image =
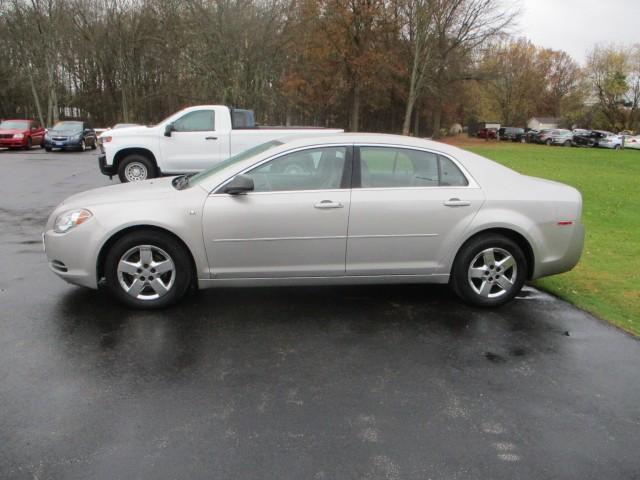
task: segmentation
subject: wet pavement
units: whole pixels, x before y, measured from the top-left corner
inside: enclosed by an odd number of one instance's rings
[[[640,344],[636,339],[554,298],[529,288],[512,304],[496,310],[477,310],[461,305],[444,286],[404,286],[237,289],[212,290],[192,295],[177,307],[159,313],[124,310],[105,294],[68,285],[47,270],[39,235],[50,210],[66,196],[110,181],[98,173],[96,153],[46,153],[36,149],[29,152],[0,152],[2,175],[0,212],[0,478],[5,479],[484,479],[640,479]]]

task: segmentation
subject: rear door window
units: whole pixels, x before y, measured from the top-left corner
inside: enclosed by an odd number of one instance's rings
[[[360,147],[360,183],[362,188],[404,188],[448,186],[464,186],[468,185],[467,179],[457,166],[449,159],[431,152],[408,149],[388,147]]]

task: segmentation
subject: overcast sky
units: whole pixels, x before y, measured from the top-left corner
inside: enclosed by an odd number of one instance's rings
[[[558,50],[564,50],[580,63],[584,63],[587,53],[597,43],[612,43],[627,44],[640,43],[640,0],[521,0],[521,14],[518,19],[518,24],[515,28],[517,35],[528,37],[535,45]]]

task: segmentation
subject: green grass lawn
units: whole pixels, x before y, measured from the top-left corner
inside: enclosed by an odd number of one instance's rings
[[[586,242],[582,258],[577,267],[570,272],[536,281],[536,285],[635,334],[640,336],[640,151],[552,147],[537,145],[525,145],[502,142],[492,142],[472,145],[461,145],[469,150],[497,161],[521,173],[559,181],[580,189],[584,199],[583,220],[586,227]]]

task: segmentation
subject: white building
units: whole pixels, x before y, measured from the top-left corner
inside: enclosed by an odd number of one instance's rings
[[[558,128],[560,122],[560,118],[550,117],[532,117],[527,123],[527,127],[533,130],[554,129]]]

